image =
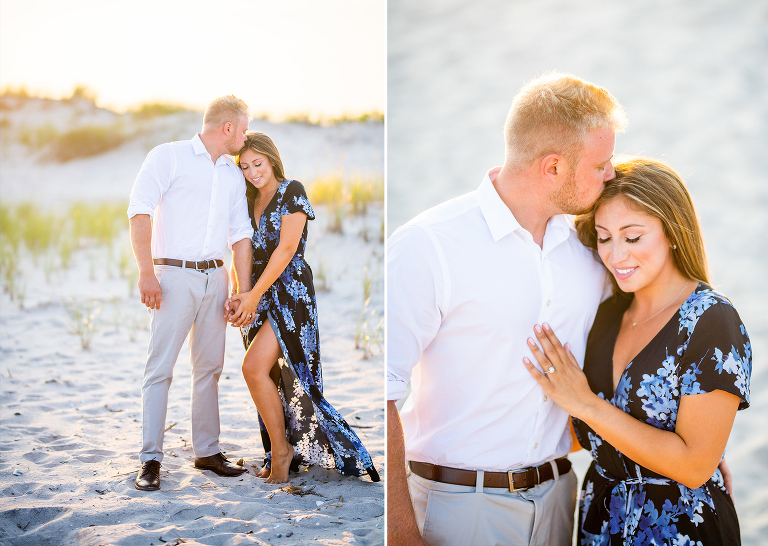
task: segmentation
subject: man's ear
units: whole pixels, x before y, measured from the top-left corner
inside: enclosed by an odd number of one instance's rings
[[[554,183],[558,183],[560,181],[565,170],[565,160],[558,154],[549,154],[541,159],[540,166],[540,175]]]
[[[222,126],[223,130],[223,133],[227,136],[231,134],[231,133],[234,129],[234,127],[232,123],[228,121]]]

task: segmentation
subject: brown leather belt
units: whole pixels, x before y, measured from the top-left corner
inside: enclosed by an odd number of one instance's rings
[[[223,261],[219,259],[215,260],[191,261],[172,259],[156,258],[152,260],[155,265],[165,265],[202,270],[223,266]]]
[[[552,465],[548,462],[536,467],[531,467],[505,472],[484,472],[483,487],[506,488],[513,492],[525,490],[555,478]],[[468,486],[476,486],[477,471],[459,469],[415,461],[410,461],[410,470],[419,476],[432,481],[450,484]],[[557,467],[559,475],[563,475],[570,471],[571,463],[565,456],[554,461]]]

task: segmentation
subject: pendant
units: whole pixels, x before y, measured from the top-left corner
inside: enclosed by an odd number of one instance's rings
[[[637,325],[637,323],[633,323],[632,328],[633,326],[633,330],[636,329]]]

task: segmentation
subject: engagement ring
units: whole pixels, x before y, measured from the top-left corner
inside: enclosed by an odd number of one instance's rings
[[[555,372],[555,368],[552,366],[551,366],[543,373],[548,374],[553,373]]]

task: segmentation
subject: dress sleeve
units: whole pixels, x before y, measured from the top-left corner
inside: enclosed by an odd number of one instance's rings
[[[693,330],[684,346],[679,349],[684,351],[681,361],[681,395],[695,395],[720,390],[736,395],[741,399],[739,410],[747,408],[750,403],[750,383],[752,363],[752,353],[750,340],[745,328],[736,310],[728,302],[720,301],[703,310],[692,308],[681,324],[681,328],[693,326]]]
[[[281,215],[294,214],[292,213],[301,212],[307,215],[308,220],[315,220],[315,213],[310,203],[303,185],[297,181],[291,181],[287,186],[283,200],[283,205]]]

